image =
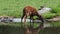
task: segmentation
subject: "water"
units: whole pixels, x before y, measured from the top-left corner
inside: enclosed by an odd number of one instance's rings
[[[0,34],[23,34],[24,32],[20,30],[23,30],[19,27],[6,25],[7,26],[2,25],[2,27],[0,24]],[[47,27],[49,28],[45,28],[38,33],[40,34],[60,34],[60,27]]]

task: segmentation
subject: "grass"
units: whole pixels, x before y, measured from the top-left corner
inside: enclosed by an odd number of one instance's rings
[[[56,21],[58,22],[53,22],[49,23],[53,26],[51,27],[60,27],[60,21]]]
[[[16,26],[20,27],[21,25],[21,23],[0,23],[0,27],[1,25],[8,26],[15,26],[18,27]]]
[[[23,8],[26,6],[32,6],[36,8],[38,10],[40,7],[41,6],[43,5],[47,7],[51,7],[54,11],[55,13],[56,11],[59,16],[60,10],[60,4],[59,6],[60,2],[59,3],[60,0],[0,0],[0,16],[5,15],[17,17],[21,17],[22,16]],[[49,15],[51,16],[50,13]],[[54,15],[53,14],[53,16],[54,16]]]

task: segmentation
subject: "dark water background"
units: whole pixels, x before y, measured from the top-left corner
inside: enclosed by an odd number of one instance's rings
[[[5,27],[5,25],[1,25],[0,28],[0,34],[24,34],[23,29],[17,26],[18,27],[14,26],[10,26],[6,25]],[[60,27],[48,27],[50,28],[45,28],[38,33],[40,34],[60,34]]]

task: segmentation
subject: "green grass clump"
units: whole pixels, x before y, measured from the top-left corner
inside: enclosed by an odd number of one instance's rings
[[[52,18],[57,15],[57,14],[49,12],[42,14],[43,17],[48,19]]]
[[[0,0],[0,16],[3,15],[5,15],[17,17],[21,17],[22,16],[23,8],[26,6],[32,6],[36,8],[37,10],[41,7],[40,6],[44,5],[44,6],[53,8],[55,12],[60,13],[60,1],[59,3],[60,0]]]

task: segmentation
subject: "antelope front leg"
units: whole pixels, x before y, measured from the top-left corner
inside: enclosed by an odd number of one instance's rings
[[[25,14],[24,19],[24,25],[27,25],[26,20],[27,16]]]
[[[30,28],[31,26],[31,15],[30,17]]]

